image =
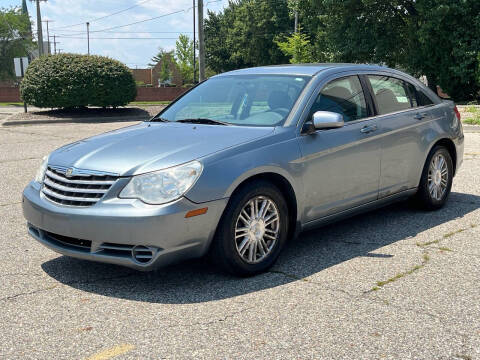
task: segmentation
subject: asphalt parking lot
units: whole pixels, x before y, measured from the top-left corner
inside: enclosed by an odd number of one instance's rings
[[[450,201],[444,209],[431,213],[415,210],[402,203],[309,232],[290,242],[272,271],[254,278],[240,279],[221,274],[204,260],[190,261],[151,273],[140,273],[124,268],[75,260],[56,254],[28,237],[21,209],[21,191],[33,177],[42,157],[59,146],[91,135],[124,126],[129,123],[88,123],[5,126],[0,113],[0,255],[0,359],[125,359],[129,358],[290,359],[480,359],[480,132],[466,132],[465,162],[454,182]]]

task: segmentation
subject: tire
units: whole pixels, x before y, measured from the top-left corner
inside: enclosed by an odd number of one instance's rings
[[[426,210],[436,210],[441,208],[445,205],[451,190],[453,175],[453,162],[449,152],[444,146],[435,146],[431,151],[428,156],[422,172],[418,190],[414,197],[415,204]],[[445,166],[443,167],[440,159],[443,159]],[[442,174],[447,174],[445,179]]]
[[[210,256],[213,262],[226,272],[238,276],[252,276],[266,271],[275,263],[287,239],[288,227],[288,209],[286,201],[277,187],[266,181],[261,180],[249,184],[237,190],[231,198],[217,228],[213,241]],[[254,202],[257,202],[258,216],[252,216],[251,210],[255,211]],[[261,209],[264,203],[266,209],[263,218]],[[278,217],[278,221],[274,221],[275,216]]]

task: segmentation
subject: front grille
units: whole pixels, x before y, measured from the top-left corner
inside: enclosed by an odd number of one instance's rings
[[[60,243],[67,246],[71,246],[77,248],[80,250],[90,251],[92,241],[81,239],[69,237],[44,231],[45,235],[49,237],[50,239]]]
[[[43,182],[42,193],[48,199],[58,204],[74,206],[91,206],[100,200],[115,182],[118,177],[114,174],[104,173],[93,171],[73,169],[72,175],[68,177],[65,175],[68,168],[52,166],[48,166]]]

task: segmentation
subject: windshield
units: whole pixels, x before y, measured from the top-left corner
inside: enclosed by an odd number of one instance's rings
[[[187,122],[192,121],[213,124],[217,122],[226,124],[250,126],[272,126],[281,125],[286,119],[299,95],[311,77],[300,76],[270,75],[232,75],[211,78],[193,89],[151,120],[176,121]]]

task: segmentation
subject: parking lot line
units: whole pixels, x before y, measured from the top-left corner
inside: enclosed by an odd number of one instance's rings
[[[122,344],[102,351],[95,354],[88,358],[86,359],[89,360],[106,360],[123,354],[135,348],[135,346],[130,344]]]

